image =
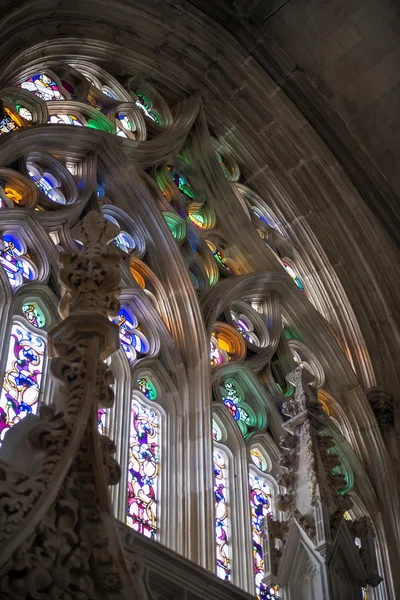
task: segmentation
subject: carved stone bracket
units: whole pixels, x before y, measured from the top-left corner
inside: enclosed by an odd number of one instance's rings
[[[366,390],[366,395],[370,403],[382,432],[387,432],[392,430],[394,425],[394,409],[392,396],[381,387],[373,387]]]

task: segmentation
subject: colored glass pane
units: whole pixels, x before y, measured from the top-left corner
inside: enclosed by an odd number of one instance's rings
[[[97,413],[98,417],[98,430],[102,435],[106,435],[106,409],[102,408],[100,409],[99,409]]]
[[[362,600],[368,600],[368,592],[366,587],[362,587],[364,588],[361,588],[361,596]]]
[[[22,88],[32,92],[43,100],[47,101],[52,100],[61,100],[65,99],[61,93],[56,82],[52,78],[47,75],[43,73],[38,73],[33,76],[20,84]]]
[[[293,269],[288,263],[283,261],[283,265],[285,269],[302,292],[304,289],[301,281]]]
[[[213,456],[214,483],[215,519],[216,553],[216,570],[217,576],[226,581],[231,580],[231,555],[230,540],[229,503],[228,463],[227,456],[220,450],[214,447]]]
[[[126,133],[120,128],[117,125],[117,128],[116,135],[123,138],[127,138],[128,137]]]
[[[210,342],[210,356],[211,366],[218,366],[224,363],[224,356],[220,349],[219,349],[217,341],[215,338],[212,338]]]
[[[222,438],[222,433],[221,429],[216,421],[213,418],[212,423],[212,436],[214,441],[220,441]]]
[[[217,152],[216,151],[216,155],[222,169],[225,177],[228,179],[230,179],[230,174],[228,169],[224,163],[223,160],[222,156]]]
[[[250,451],[250,455],[253,462],[261,471],[267,471],[268,467],[267,461],[266,460],[259,449],[255,447],[253,447]]]
[[[3,234],[2,239],[2,248],[0,247],[0,263],[4,269],[10,283],[11,288],[14,289],[23,283],[24,279],[29,280],[34,279],[36,274],[31,257],[27,258],[27,254],[21,241],[14,234]]]
[[[60,185],[56,177],[52,173],[48,172],[43,173],[38,169],[34,163],[27,163],[28,173],[31,178],[39,189],[51,200],[59,204],[67,204],[64,196],[60,189],[58,189]]]
[[[83,126],[83,124],[76,116],[72,115],[63,114],[60,114],[56,115],[51,115],[48,120],[49,123],[56,124],[63,124],[79,126]]]
[[[246,340],[254,345],[259,346],[260,344],[259,340],[257,336],[253,330],[253,325],[251,321],[245,316],[241,314],[240,315],[232,311],[231,312],[232,321],[239,332]]]
[[[22,305],[22,311],[27,321],[34,326],[38,328],[42,328],[45,324],[45,317],[42,311],[36,302],[29,302]]]
[[[262,582],[264,574],[263,522],[268,516],[272,516],[271,503],[271,492],[269,484],[267,480],[250,469],[249,474],[250,500],[253,549],[253,560],[255,579],[256,594],[260,600],[275,597],[266,595],[271,593],[270,588],[267,588]]]
[[[131,403],[130,437],[129,446],[128,473],[128,495],[127,524],[135,530],[154,540],[157,535],[157,517],[158,495],[160,463],[160,426],[158,414],[135,399]]]
[[[33,120],[33,116],[31,112],[25,107],[19,104],[16,104],[16,109],[18,114],[23,118],[28,121],[32,121]]]
[[[138,99],[135,104],[143,111],[145,115],[159,125],[161,125],[162,121],[160,115],[152,108],[152,104],[148,97],[146,97],[142,92],[138,91],[136,93]]]
[[[134,122],[125,115],[122,113],[118,113],[117,118],[117,123],[119,124],[125,129],[129,131],[134,131],[135,127]]]
[[[0,399],[0,440],[3,441],[6,431],[29,413],[36,414],[38,406],[45,351],[45,341],[31,332],[25,327],[18,323],[13,323],[11,331],[11,337]]]
[[[135,247],[135,243],[132,237],[125,231],[120,230],[119,234],[114,238],[113,243],[119,248],[125,252],[129,253],[133,251]],[[112,216],[104,212],[104,217],[115,225],[120,229],[120,225],[116,219]]]
[[[183,199],[186,203],[193,200],[195,196],[195,193],[186,176],[172,169],[172,167],[168,167],[168,171],[171,179],[176,186],[177,186],[181,193]]]
[[[19,124],[16,119],[12,112],[6,108],[4,108],[4,116],[2,120],[0,122],[0,135],[8,133],[19,128]]]
[[[153,401],[157,399],[157,392],[155,387],[151,381],[149,377],[142,377],[137,380],[137,382],[140,390],[149,400]]]
[[[130,363],[132,362],[137,358],[146,354],[149,350],[149,344],[147,339],[139,329],[139,324],[137,319],[130,307],[122,306],[118,314],[118,319],[113,321],[118,324],[121,347],[125,352]]]
[[[19,204],[21,204],[23,199],[22,194],[21,194],[16,190],[9,186],[4,187],[4,191],[7,197],[11,199],[14,203]]]

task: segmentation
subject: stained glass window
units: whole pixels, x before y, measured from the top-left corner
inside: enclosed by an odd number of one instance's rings
[[[256,594],[259,600],[264,600],[276,597],[270,594],[275,590],[266,587],[262,582],[264,575],[263,524],[268,515],[272,516],[271,497],[271,490],[268,481],[261,475],[250,469],[249,474],[250,500],[253,549],[253,560],[255,579]]]
[[[42,328],[45,324],[45,317],[41,309],[36,302],[29,302],[22,305],[22,311],[27,321],[34,326],[38,328]]]
[[[154,385],[149,377],[143,376],[138,379],[137,382],[140,390],[149,400],[154,401],[157,399],[157,393],[156,389]]]
[[[125,352],[130,363],[132,363],[137,358],[146,354],[149,350],[149,343],[146,337],[139,328],[138,319],[130,308],[126,306],[122,306],[118,314],[118,320],[115,320],[119,327],[119,332],[121,347]]]
[[[43,73],[38,73],[33,76],[20,84],[20,87],[29,91],[30,91],[42,99],[46,101],[53,100],[61,100],[65,99],[61,93],[56,82],[52,78],[47,75]]]
[[[2,235],[2,242],[0,242],[0,262],[9,280],[11,288],[14,289],[20,285],[26,280],[33,280],[36,276],[36,272],[32,258],[27,252],[23,243],[16,235],[7,233]]]
[[[60,114],[56,115],[51,115],[48,120],[48,123],[55,124],[63,124],[79,126],[83,126],[83,124],[76,116],[72,115],[63,114]]]
[[[117,125],[120,125],[125,129],[132,132],[136,129],[134,122],[130,119],[124,114],[123,113],[119,113],[118,112],[116,121]],[[127,137],[123,130],[119,129],[118,133],[116,134],[124,137]]]
[[[43,174],[33,162],[28,162],[27,165],[29,175],[39,189],[51,200],[59,204],[66,204],[66,200],[60,189],[60,184],[56,177],[51,173],[46,171]]]
[[[237,329],[246,340],[254,345],[259,346],[260,342],[257,336],[253,330],[253,325],[250,319],[248,319],[245,315],[236,313],[231,310],[231,316],[234,323]]]
[[[216,553],[216,573],[222,580],[229,581],[231,578],[231,558],[230,535],[229,502],[228,458],[224,452],[218,448],[214,448],[213,455],[214,483],[215,519]]]
[[[100,408],[97,413],[98,417],[98,430],[102,435],[106,435],[106,409],[104,408]]]
[[[210,342],[210,356],[211,366],[217,366],[221,365],[226,362],[228,357],[224,355],[227,355],[219,347],[217,339],[212,335]]]
[[[19,323],[13,323],[11,331],[11,338],[9,347],[5,373],[3,381],[0,399],[0,440],[3,441],[5,432],[29,413],[36,414],[38,407],[45,352],[45,341],[40,337],[34,334],[24,326]]]
[[[159,125],[162,125],[162,120],[159,114],[152,108],[152,104],[148,97],[146,97],[142,92],[138,91],[136,93],[138,99],[135,104],[143,111],[145,115]]]
[[[0,120],[0,133],[1,135],[7,133],[8,133],[19,128],[19,124],[16,119],[12,113],[9,109],[5,107],[4,110],[4,116],[2,120]]]
[[[220,427],[214,418],[212,421],[212,437],[214,441],[220,441],[222,438],[222,432]]]
[[[267,471],[268,467],[268,466],[267,462],[262,453],[257,447],[253,447],[250,451],[250,455],[253,462],[261,471]]]
[[[195,197],[195,193],[186,176],[182,173],[178,172],[171,167],[168,167],[168,171],[171,179],[178,188],[185,203],[192,201]]]
[[[33,116],[30,110],[29,110],[25,107],[22,105],[18,104],[14,105],[16,106],[17,113],[23,118],[28,121],[32,121],[33,120]]]
[[[305,290],[301,281],[293,269],[287,262],[283,261],[282,263],[287,272],[294,281],[301,291]]]
[[[160,420],[157,412],[134,399],[131,405],[131,413],[128,470],[128,495],[127,524],[135,530],[152,539],[156,539],[158,531],[157,515],[160,462]]]
[[[120,231],[117,236],[114,238],[113,243],[119,248],[125,252],[128,253],[132,252],[135,248],[135,243],[132,237],[125,231]],[[120,229],[120,225],[116,219],[110,215],[104,212],[104,217],[115,225]]]

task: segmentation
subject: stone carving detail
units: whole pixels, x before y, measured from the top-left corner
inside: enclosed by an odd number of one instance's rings
[[[62,307],[64,314],[71,313],[50,335],[54,357],[50,367],[52,375],[60,384],[52,405],[41,407],[38,424],[30,431],[29,440],[32,447],[42,452],[43,458],[36,472],[28,476],[16,473],[5,465],[1,464],[0,501],[0,596],[5,599],[22,600],[30,598],[94,600],[100,597],[121,600],[132,596],[132,582],[121,548],[108,497],[108,485],[117,483],[120,476],[119,467],[112,456],[115,449],[113,441],[97,432],[97,405],[108,407],[113,404],[112,375],[103,360],[119,347],[118,329],[106,316],[118,309],[119,268],[118,253],[106,243],[116,234],[98,213],[91,213],[83,220],[78,232],[84,243],[82,253],[62,256],[60,279],[67,288]]]
[[[386,392],[382,387],[372,387],[366,391],[366,395],[370,403],[382,432],[387,432],[393,429],[394,423],[394,409],[392,396]]]

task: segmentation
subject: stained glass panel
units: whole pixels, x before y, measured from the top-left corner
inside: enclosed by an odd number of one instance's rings
[[[144,112],[144,114],[152,120],[160,126],[162,122],[160,115],[152,108],[152,104],[148,97],[146,97],[142,92],[138,91],[136,93],[138,99],[135,104]]]
[[[20,87],[27,90],[32,92],[43,100],[47,101],[52,100],[61,100],[65,99],[61,93],[56,83],[52,78],[47,75],[43,73],[38,73],[33,76],[20,84]]]
[[[97,412],[98,418],[98,430],[102,435],[106,435],[106,409],[104,408],[100,408],[102,409],[98,409],[98,414]]]
[[[250,455],[253,462],[261,471],[267,471],[268,465],[266,460],[259,449],[257,447],[253,447],[250,451]]]
[[[305,291],[303,285],[301,281],[297,275],[294,270],[287,262],[283,261],[283,265],[285,269],[301,291]]]
[[[145,376],[138,379],[137,382],[140,390],[149,400],[154,401],[157,399],[157,391],[150,378]]]
[[[35,278],[36,274],[32,261],[32,258],[27,259],[27,254],[23,244],[19,238],[12,234],[3,234],[2,239],[2,244],[0,244],[0,262],[9,280],[11,288],[14,289],[23,283],[23,279],[31,280]]]
[[[249,469],[250,502],[253,548],[253,559],[255,579],[256,594],[260,600],[268,598],[269,589],[262,582],[264,575],[264,560],[263,537],[263,526],[265,518],[272,514],[271,501],[271,490],[268,481],[260,475]]]
[[[113,320],[118,324],[121,347],[125,352],[129,361],[132,363],[137,358],[148,353],[149,349],[149,343],[146,337],[139,328],[138,319],[130,308],[126,306],[122,306],[118,314],[118,320]]]
[[[48,120],[48,123],[55,124],[63,124],[79,126],[83,126],[83,124],[76,116],[72,115],[63,114],[60,114],[56,115],[51,115]]]
[[[128,495],[127,524],[135,530],[149,538],[156,539],[158,531],[157,515],[160,461],[160,426],[158,413],[134,399],[131,405],[130,440],[129,445],[128,480]]]
[[[3,119],[0,120],[0,135],[7,133],[8,133],[19,128],[19,124],[15,118],[11,111],[6,108],[4,108],[4,115]]]
[[[216,562],[217,564],[216,573],[222,579],[228,582],[231,578],[231,557],[230,536],[229,505],[228,460],[224,452],[214,447],[213,456],[214,480],[215,521],[216,551]]]
[[[29,413],[36,414],[38,406],[46,345],[43,339],[33,334],[25,327],[18,323],[13,323],[11,331],[11,337],[0,399],[0,440],[3,441],[6,431]]]
[[[38,328],[42,328],[45,324],[45,317],[42,311],[36,302],[29,302],[22,305],[22,311],[25,317],[29,323]]]

